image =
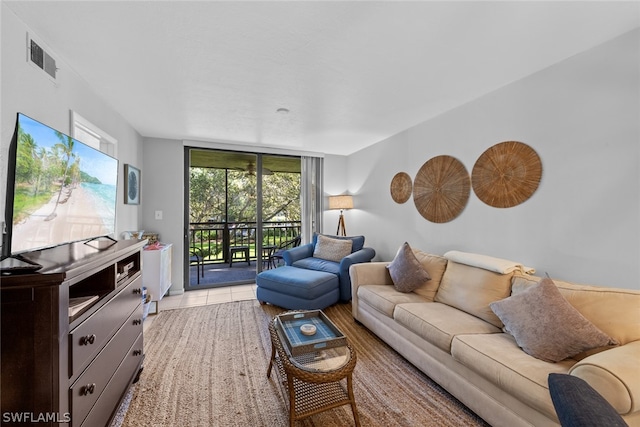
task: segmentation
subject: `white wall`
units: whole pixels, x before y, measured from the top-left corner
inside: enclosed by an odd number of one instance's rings
[[[391,260],[400,244],[405,241],[423,250],[440,254],[453,249],[485,254],[521,262],[555,278],[605,286],[640,289],[640,29],[589,50],[396,135],[348,157],[347,165],[349,189],[358,208],[347,213],[348,234],[365,234],[367,245],[377,249],[377,260]],[[534,148],[542,160],[543,174],[539,188],[529,200],[513,208],[499,209],[484,204],[472,191],[468,204],[459,217],[446,224],[430,223],[418,213],[412,199],[401,205],[394,203],[389,192],[390,181],[397,172],[403,171],[414,177],[424,162],[437,155],[451,155],[461,160],[470,173],[477,158],[492,145],[507,140],[521,141]]]
[[[184,292],[183,261],[184,241],[183,237],[184,223],[184,160],[184,148],[181,141],[175,140],[147,138],[144,143],[144,156],[146,168],[142,171],[143,183],[141,190],[142,222],[141,228],[147,231],[159,233],[161,242],[172,243],[172,284],[169,293],[174,295]],[[162,211],[162,220],[155,220],[155,211]]]
[[[118,156],[121,172],[126,162],[142,169],[142,138],[122,117],[93,92],[79,76],[64,63],[63,59],[55,55],[55,48],[49,46],[59,69],[55,85],[47,74],[26,62],[26,33],[34,34],[3,2],[1,6],[1,28],[0,145],[0,175],[1,183],[0,212],[4,212],[8,160],[7,156],[16,121],[16,114],[20,112],[70,136],[70,109],[75,111],[118,140]],[[141,213],[139,206],[124,205],[123,180],[121,175],[118,185],[117,228],[116,232],[117,238],[123,230],[135,230],[139,228]],[[45,45],[47,40],[37,37]]]

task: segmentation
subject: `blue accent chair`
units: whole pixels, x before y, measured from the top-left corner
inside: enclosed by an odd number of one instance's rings
[[[313,257],[314,249],[319,235],[315,233],[311,243],[299,246],[288,250],[283,253],[283,257],[285,262],[285,266],[291,266],[302,269],[320,271],[335,274],[339,280],[339,300],[342,302],[347,302],[351,300],[351,281],[349,273],[349,267],[353,264],[366,262],[370,262],[375,256],[375,250],[364,246],[365,236],[346,236],[348,237],[323,235],[330,238],[352,240],[352,253],[341,260],[339,263]]]

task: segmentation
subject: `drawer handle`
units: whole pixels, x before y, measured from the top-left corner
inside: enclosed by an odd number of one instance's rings
[[[80,394],[83,396],[89,395],[94,393],[96,384],[94,383],[83,386],[82,389],[81,387]]]
[[[142,324],[142,320],[140,319],[134,319],[133,321],[133,325],[138,325]]]
[[[138,356],[142,354],[142,350],[138,349],[137,349],[133,351],[133,355],[136,356]]]
[[[132,292],[134,293],[132,294],[141,294],[142,292],[143,291],[139,288],[134,288]]]
[[[96,338],[95,334],[90,334],[92,335],[89,335],[81,337],[80,341],[80,345],[90,345],[94,343]]]

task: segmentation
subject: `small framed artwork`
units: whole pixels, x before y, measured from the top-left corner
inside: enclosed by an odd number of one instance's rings
[[[138,205],[140,204],[140,193],[141,171],[137,168],[129,164],[124,164],[124,186],[125,204]]]

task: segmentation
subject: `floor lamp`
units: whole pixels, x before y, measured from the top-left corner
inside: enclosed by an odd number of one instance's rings
[[[348,195],[340,195],[336,196],[329,196],[329,209],[334,210],[339,209],[340,213],[336,235],[346,236],[346,231],[343,210],[353,208],[353,200],[352,196]]]

